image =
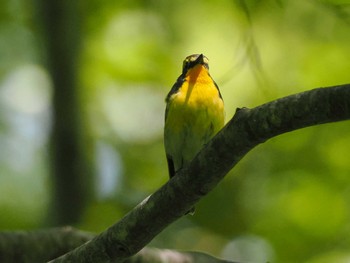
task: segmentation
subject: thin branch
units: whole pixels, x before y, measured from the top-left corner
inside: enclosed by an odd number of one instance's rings
[[[8,231],[0,232],[0,262],[4,263],[15,262],[29,263],[36,262],[46,262],[50,259],[55,258],[79,246],[92,239],[94,235],[68,227],[64,227],[62,228],[56,228],[33,231]]]
[[[148,248],[144,248],[137,254],[125,260],[124,263],[199,263],[197,262],[204,263],[234,263],[233,261],[229,261],[216,258],[204,253],[198,252],[181,252],[172,250],[164,249]]]
[[[20,263],[45,262],[70,251],[92,239],[95,235],[69,227],[63,227],[32,231],[10,231],[0,232],[0,263]],[[182,252],[166,249],[144,248],[137,254],[127,259],[124,263],[193,263],[197,262],[206,263],[227,263],[232,262],[219,259],[203,253],[195,252]]]
[[[279,99],[252,109],[238,109],[235,115],[225,127],[203,149],[194,159],[187,168],[183,169],[167,183],[152,195],[147,198],[118,222],[89,242],[52,262],[122,262],[139,251],[167,226],[184,215],[198,200],[211,191],[236,164],[251,150],[256,146],[275,136],[302,128],[315,125],[350,119],[350,84],[333,87],[316,89]]]

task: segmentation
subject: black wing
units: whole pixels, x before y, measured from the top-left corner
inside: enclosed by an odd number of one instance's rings
[[[165,117],[165,122],[167,118],[168,109],[170,101],[170,97],[174,94],[177,93],[180,88],[185,80],[185,78],[183,74],[181,74],[178,78],[174,85],[172,87],[170,91],[167,95],[165,100],[167,105],[166,104]],[[175,174],[175,170],[174,163],[171,156],[169,155],[166,156],[168,165],[168,170],[170,178],[174,176]]]
[[[213,80],[214,83],[216,88],[217,88],[219,95],[219,96],[221,99],[222,101],[223,99],[221,95],[220,90],[216,82]]]
[[[165,100],[167,104],[165,114],[165,121],[167,118],[168,106],[170,98],[173,94],[177,93],[180,88],[185,80],[185,78],[183,74],[181,74],[178,78],[174,85],[172,87],[170,91],[167,95]]]

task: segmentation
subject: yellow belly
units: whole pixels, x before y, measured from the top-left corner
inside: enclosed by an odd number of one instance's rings
[[[166,153],[172,158],[176,171],[187,165],[201,149],[224,125],[224,107],[223,102],[219,95],[219,92],[214,83],[197,77],[196,82],[186,81],[178,92],[172,95],[169,100],[167,116],[164,133]]]

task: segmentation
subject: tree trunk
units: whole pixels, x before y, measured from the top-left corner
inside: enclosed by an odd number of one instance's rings
[[[43,24],[43,35],[45,42],[48,68],[52,78],[53,85],[52,118],[53,121],[51,139],[51,164],[53,199],[53,203],[50,207],[50,223],[56,225],[72,224],[79,221],[81,215],[88,201],[88,197],[91,192],[91,179],[89,173],[87,155],[88,151],[84,150],[84,132],[79,98],[78,81],[78,60],[80,44],[80,32],[81,18],[78,1],[54,1],[38,0],[39,8],[40,11],[39,16]]]

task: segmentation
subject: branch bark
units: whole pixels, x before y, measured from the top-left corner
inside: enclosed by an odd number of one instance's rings
[[[215,258],[207,254],[199,252],[180,252],[172,250],[151,248],[144,248],[137,254],[125,260],[124,263],[183,263],[199,263],[197,262],[204,263],[235,263],[235,262],[223,260],[221,259]]]
[[[92,239],[94,235],[81,231],[76,230],[70,227],[66,227],[62,228],[45,229],[36,231],[6,231],[0,233],[0,262],[6,263],[19,262],[25,263],[38,262],[46,262],[51,259],[55,258],[79,246]]]
[[[47,262],[47,261],[72,250],[90,240],[95,236],[91,233],[85,232],[69,227],[64,227],[33,231],[17,231],[11,232],[9,231],[0,233],[0,262],[5,263],[18,263]],[[167,249],[143,248],[140,252],[124,261],[124,263],[190,263],[194,262],[209,263],[229,263],[229,261],[222,260],[203,253],[195,252],[180,252]]]
[[[267,103],[253,109],[242,108],[237,110],[235,115],[219,133],[210,141],[194,159],[187,168],[183,169],[167,183],[141,203],[118,222],[86,244],[51,262],[122,262],[139,251],[167,226],[184,215],[198,200],[211,191],[236,164],[251,150],[256,146],[275,136],[305,127],[326,123],[350,119],[350,83],[333,87],[321,88],[293,95]]]

